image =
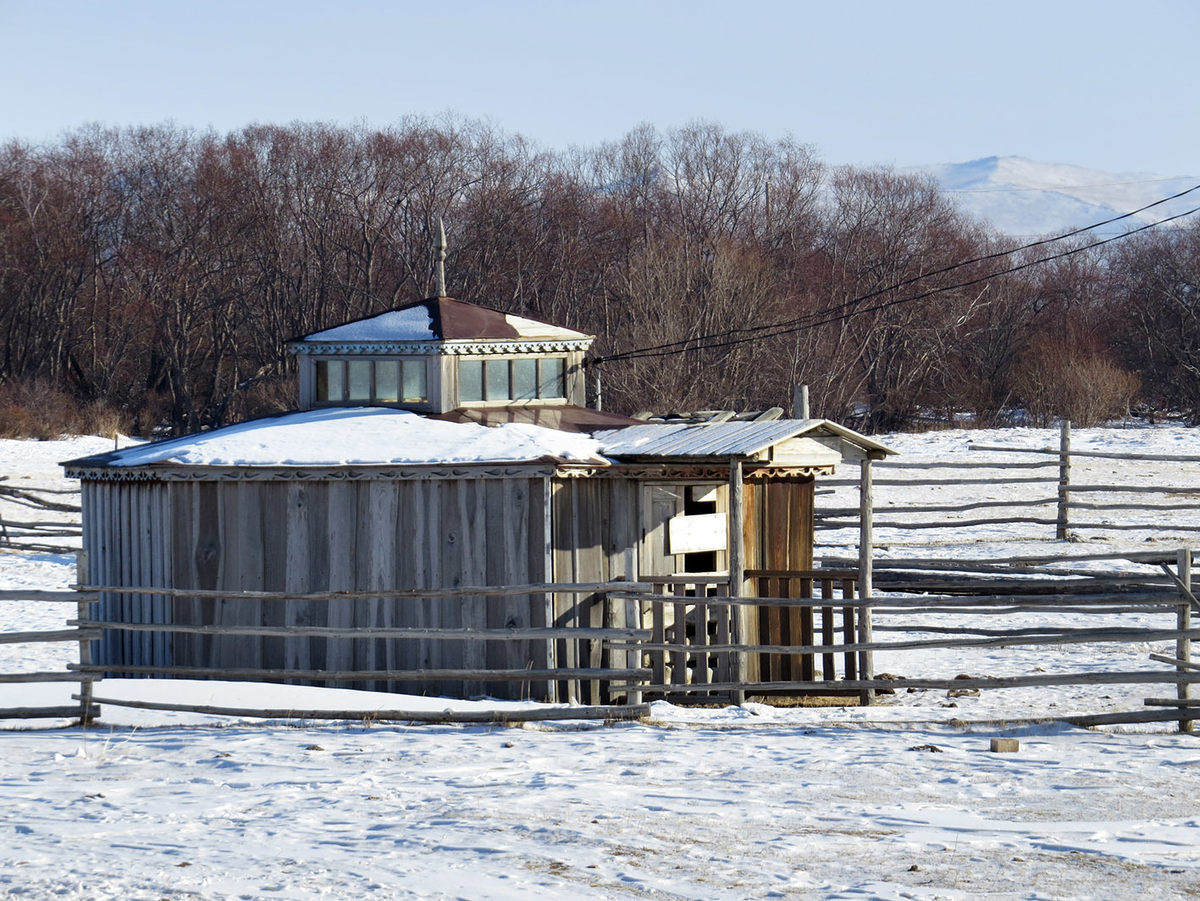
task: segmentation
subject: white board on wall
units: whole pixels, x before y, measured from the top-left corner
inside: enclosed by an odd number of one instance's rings
[[[715,514],[677,515],[668,520],[668,553],[677,554],[727,550],[727,516],[724,512]]]

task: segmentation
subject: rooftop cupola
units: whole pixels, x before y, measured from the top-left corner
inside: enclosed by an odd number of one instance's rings
[[[619,424],[597,412],[585,410],[584,356],[594,339],[587,334],[445,297],[446,238],[440,220],[433,258],[436,296],[386,312],[292,339],[286,345],[298,359],[300,408],[371,406],[393,407],[445,418],[491,424],[507,421],[535,422],[561,428]]]
[[[593,340],[590,335],[440,296],[406,305],[391,311],[289,340],[288,349],[299,358],[300,409],[328,406],[391,406],[426,413],[443,413],[460,408],[523,405],[584,405],[583,357]]]

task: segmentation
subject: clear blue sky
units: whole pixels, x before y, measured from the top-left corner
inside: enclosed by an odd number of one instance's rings
[[[123,125],[166,121],[227,131],[252,122],[329,121],[386,124],[405,114],[457,113],[486,119],[552,149],[616,139],[643,120],[668,129],[699,117],[774,137],[788,133],[813,145],[828,163],[922,165],[1010,154],[1122,173],[1200,175],[1200,67],[1195,50],[1200,17],[1198,0],[839,0],[538,2],[534,0],[315,1],[311,0],[0,0],[0,37],[7,77],[0,95],[0,139],[46,140],[89,121]]]

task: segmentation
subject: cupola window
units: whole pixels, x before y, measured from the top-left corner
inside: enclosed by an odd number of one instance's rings
[[[458,360],[459,403],[498,402],[565,398],[565,357],[534,357],[475,359],[462,357]]]
[[[316,361],[316,402],[320,404],[381,405],[426,402],[428,397],[426,360],[422,358],[386,359],[321,359]]]

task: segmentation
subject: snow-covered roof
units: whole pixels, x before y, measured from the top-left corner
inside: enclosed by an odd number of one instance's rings
[[[426,305],[419,305],[387,312],[370,318],[348,323],[305,336],[302,340],[317,342],[405,341],[426,341],[437,340],[432,325],[432,318]]]
[[[589,436],[520,423],[488,427],[471,423],[454,423],[431,419],[401,409],[365,408],[327,408],[250,421],[210,431],[79,459],[63,464],[70,469],[175,465],[229,467],[326,467],[352,465],[449,464],[550,461],[604,463],[597,441]]]
[[[76,459],[63,464],[70,471],[169,466],[216,467],[296,467],[319,468],[350,466],[441,465],[535,462],[609,464],[615,460],[747,457],[795,436],[825,434],[845,439],[867,450],[891,453],[891,449],[840,426],[820,420],[694,425],[636,425],[590,435],[519,422],[487,426],[471,422],[451,422],[390,407],[322,408],[255,420],[214,430]]]
[[[389,344],[401,342],[478,342],[578,341],[590,343],[592,337],[581,332],[447,298],[431,298],[371,317],[347,323],[307,335],[289,342],[295,352],[307,352],[312,344]]]

